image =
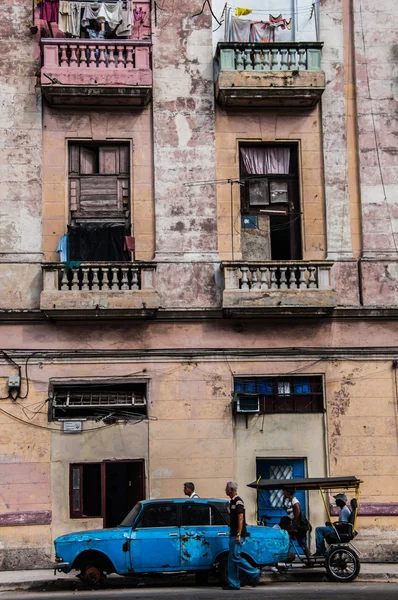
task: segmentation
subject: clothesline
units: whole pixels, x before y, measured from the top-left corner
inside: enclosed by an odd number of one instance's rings
[[[256,13],[267,14],[271,11],[275,11],[276,9],[279,13],[283,12],[282,13],[294,15],[302,13],[310,13],[313,9],[319,5],[319,0],[312,2],[307,5],[298,7],[292,10],[291,4],[289,7],[277,7],[277,9],[273,8],[252,8],[250,5],[250,1],[248,0],[248,6],[243,7],[252,11],[251,15],[255,15]],[[235,11],[239,7],[226,3],[225,8]]]

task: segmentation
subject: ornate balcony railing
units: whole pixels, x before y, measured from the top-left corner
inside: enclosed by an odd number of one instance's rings
[[[328,261],[311,261],[255,262],[236,261],[232,262],[223,262],[221,266],[224,273],[223,308],[238,309],[276,307],[280,308],[287,307],[333,307],[336,303],[336,297],[333,278],[333,263]]]
[[[219,66],[221,71],[319,71],[321,68],[321,50],[324,43],[318,42],[288,42],[258,43],[220,42],[218,46]]]
[[[71,315],[76,312],[83,314],[93,310],[108,311],[112,314],[137,314],[153,312],[159,308],[160,300],[156,288],[155,276],[156,272],[156,264],[152,263],[104,262],[83,262],[79,265],[72,265],[67,269],[63,263],[47,263],[42,266],[43,274],[43,289],[40,302],[41,308],[45,313]]]

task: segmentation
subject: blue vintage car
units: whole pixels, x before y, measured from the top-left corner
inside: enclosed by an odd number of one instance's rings
[[[65,573],[75,569],[80,571],[80,577],[88,584],[99,583],[104,574],[115,572],[120,575],[131,576],[142,574],[170,572],[195,572],[199,583],[210,571],[215,571],[222,581],[226,581],[229,538],[229,521],[228,502],[217,499],[163,499],[138,502],[120,525],[112,529],[84,531],[61,536],[55,540],[56,568]],[[252,564],[260,567],[286,560],[289,547],[289,537],[285,531],[258,526],[249,527],[243,553]]]

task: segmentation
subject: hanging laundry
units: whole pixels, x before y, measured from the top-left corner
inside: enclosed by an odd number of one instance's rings
[[[59,4],[59,30],[65,33],[69,34],[74,37],[80,37],[81,25],[81,9],[84,7],[85,3],[79,2],[73,2],[61,0]]]
[[[58,23],[59,11],[59,0],[42,0],[40,8],[40,19],[50,22]]]
[[[288,20],[282,17],[282,13],[276,17],[269,15],[269,22],[271,27],[281,27],[282,30],[286,29],[291,30],[292,26],[292,17]]]
[[[122,2],[112,3],[101,3],[100,5],[93,5],[87,2],[85,5],[85,9],[81,23],[83,27],[87,27],[90,23],[91,20],[108,23],[111,29],[115,29],[122,19]],[[96,6],[96,8],[92,7]]]
[[[256,42],[270,42],[270,26],[269,22],[258,21],[252,23],[251,35],[251,41]]]
[[[56,251],[60,256],[59,255],[60,262],[65,262],[69,260],[69,238],[68,234],[66,234],[61,237],[57,248]]]
[[[235,15],[237,17],[247,15],[253,12],[252,9],[242,8],[238,8],[240,7],[236,8]]]
[[[134,8],[133,12],[134,16],[134,20],[137,22],[143,23],[145,14],[143,11],[142,7],[138,7],[140,8]]]
[[[126,8],[122,8],[121,12],[122,14],[122,22],[117,29],[116,34],[118,37],[123,36],[130,36],[132,31],[133,25],[134,12],[132,5],[132,0],[126,0]]]
[[[230,39],[227,41],[248,42],[252,40],[250,40],[251,32],[251,26],[252,22],[249,20],[242,20],[233,16],[231,20]]]

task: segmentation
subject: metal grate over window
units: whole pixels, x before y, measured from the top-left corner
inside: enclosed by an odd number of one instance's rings
[[[254,378],[236,378],[234,382],[234,389],[235,395],[245,394],[258,395],[260,411],[260,413],[278,413],[295,412],[299,413],[318,412],[324,412],[323,391],[322,376],[276,376],[278,377]]]
[[[123,420],[147,415],[146,384],[142,383],[124,385],[69,385],[54,386],[50,403],[50,420],[59,420],[79,418],[110,421],[111,420]]]

